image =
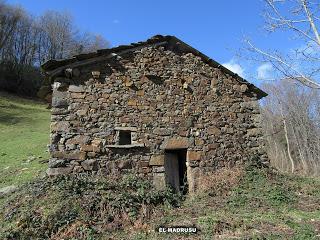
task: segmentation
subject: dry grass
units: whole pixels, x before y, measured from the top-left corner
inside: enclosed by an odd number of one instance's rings
[[[200,176],[199,181],[199,186],[198,193],[205,193],[209,194],[212,196],[220,195],[218,196],[224,196],[228,195],[233,188],[238,185],[241,179],[244,174],[244,170],[243,167],[241,167],[235,166],[237,167],[230,168],[226,168],[220,169],[212,174],[212,173],[207,174]]]

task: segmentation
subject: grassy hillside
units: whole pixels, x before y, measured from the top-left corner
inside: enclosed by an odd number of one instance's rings
[[[50,111],[46,109],[46,105],[32,100],[28,100],[0,92],[0,188],[10,185],[18,185],[32,179],[46,168],[46,164],[39,163],[39,161],[48,159],[47,146],[49,139],[49,129]]]
[[[45,105],[34,101],[21,99],[0,92],[0,187],[12,185],[22,186],[14,193],[0,199],[0,239],[150,239],[307,239],[320,239],[320,179],[294,176],[279,173],[270,169],[249,165],[242,169],[227,170],[203,180],[200,195],[183,197],[167,191],[157,191],[147,182],[132,176],[121,179],[72,176],[49,179],[40,178],[47,166],[39,162],[48,158],[47,148],[49,133],[49,122],[50,114]],[[160,226],[195,226],[200,230],[196,235],[172,234],[160,234],[155,230]]]

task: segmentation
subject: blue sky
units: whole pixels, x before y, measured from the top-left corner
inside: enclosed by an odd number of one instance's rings
[[[7,3],[20,5],[35,16],[39,15],[48,10],[67,11],[73,16],[76,24],[82,31],[89,31],[103,35],[113,46],[144,40],[156,34],[169,35],[174,35],[220,63],[224,64],[229,68],[241,74],[249,80],[254,81],[251,75],[256,75],[259,65],[253,65],[235,57],[237,50],[243,45],[242,40],[245,36],[249,36],[258,47],[265,48],[280,48],[288,50],[292,47],[285,33],[273,35],[272,37],[266,35],[262,28],[263,24],[262,12],[264,5],[263,0],[230,0],[226,1],[208,0],[178,0],[174,1],[164,0],[160,1],[142,0],[112,0],[108,1],[98,0],[45,0],[39,1],[33,0],[7,0]]]

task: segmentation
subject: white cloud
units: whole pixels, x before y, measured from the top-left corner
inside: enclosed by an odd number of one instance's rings
[[[117,24],[121,22],[117,19],[114,19],[113,22],[115,24]]]
[[[272,75],[273,68],[271,64],[269,63],[265,63],[261,65],[257,68],[257,78],[261,80],[271,79],[273,74]]]
[[[245,73],[244,75],[244,70],[241,66],[241,65],[237,63],[234,59],[231,59],[230,61],[223,64],[222,65],[230,70],[235,73],[242,77],[244,77]]]

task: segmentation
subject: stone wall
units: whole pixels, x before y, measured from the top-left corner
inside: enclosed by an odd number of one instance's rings
[[[231,167],[237,164],[241,164],[257,154],[266,161],[261,133],[259,107],[256,94],[250,91],[245,83],[241,83],[221,70],[207,65],[198,57],[191,54],[178,55],[162,47],[146,47],[139,50],[114,57],[110,60],[67,70],[68,77],[56,77],[54,85],[52,104],[51,141],[50,150],[52,158],[49,163],[48,175],[54,175],[64,173],[79,173],[87,171],[97,171],[108,174],[115,174],[133,171],[154,180],[157,185],[163,185],[164,177],[164,153],[166,149],[187,148],[187,159],[189,186],[192,192],[197,186],[197,176],[224,167]],[[118,128],[132,128],[132,145],[118,146]]]

